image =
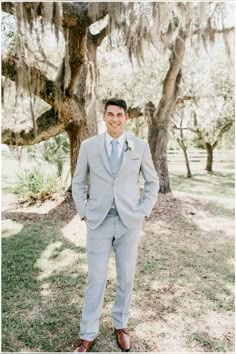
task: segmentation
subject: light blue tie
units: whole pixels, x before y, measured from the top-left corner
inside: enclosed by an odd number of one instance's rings
[[[112,149],[111,152],[110,156],[110,160],[112,167],[113,172],[115,172],[117,167],[118,161],[118,149],[117,144],[118,146],[118,141],[117,141],[113,139],[114,140],[111,140]]]

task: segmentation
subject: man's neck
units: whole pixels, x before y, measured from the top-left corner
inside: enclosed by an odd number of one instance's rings
[[[125,131],[124,131],[118,135],[114,135],[110,133],[107,131],[107,134],[114,139],[118,139],[119,137],[125,133]]]

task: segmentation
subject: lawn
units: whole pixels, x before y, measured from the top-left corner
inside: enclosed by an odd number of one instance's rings
[[[193,180],[182,177],[182,172],[170,167],[172,194],[160,195],[151,217],[145,222],[142,232],[131,316],[129,325],[133,341],[132,352],[221,352],[234,351],[234,211],[232,207],[234,192],[234,176],[231,169],[222,169],[212,176],[203,172],[195,173]],[[2,232],[2,352],[71,352],[79,336],[79,324],[87,274],[85,242],[86,227],[79,219],[69,198],[56,205],[52,203],[48,209],[47,206],[15,209],[10,207],[3,213]],[[100,329],[100,334],[92,348],[93,352],[119,352],[113,331],[110,313],[115,293],[115,273],[114,256],[110,261],[106,295]]]

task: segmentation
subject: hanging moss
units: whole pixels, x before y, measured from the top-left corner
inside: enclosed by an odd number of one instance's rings
[[[215,41],[215,29],[212,21],[206,21],[209,14],[209,3],[169,2],[147,2],[143,3],[131,2],[64,2],[17,2],[11,7],[3,3],[3,7],[10,11],[15,11],[17,29],[14,55],[9,55],[8,62],[9,67],[7,71],[9,78],[13,77],[16,84],[16,100],[22,95],[22,88],[27,88],[31,98],[31,107],[33,123],[37,131],[34,110],[35,95],[39,95],[44,88],[45,101],[47,94],[54,96],[49,103],[56,106],[59,116],[67,110],[62,106],[69,107],[71,101],[85,102],[87,98],[94,97],[96,82],[96,66],[89,56],[87,45],[89,26],[94,22],[107,16],[108,22],[105,33],[111,37],[112,30],[117,30],[119,38],[126,47],[131,61],[135,58],[140,65],[144,60],[144,44],[150,43],[160,50],[170,50],[174,57],[176,49],[174,45],[176,38],[182,39],[183,30],[189,38],[197,33],[199,41],[206,43]],[[27,65],[29,53],[26,43],[31,37],[36,28],[44,32],[49,23],[58,41],[60,31],[64,34],[66,49],[65,56],[55,82],[47,84],[43,78],[43,74],[46,78],[47,73],[40,72],[38,68]],[[227,38],[228,32],[223,32],[226,51],[230,54],[230,50]],[[80,75],[85,75],[84,83],[79,82]],[[222,11],[223,5],[217,7],[218,14]],[[47,61],[46,56],[42,55],[43,60]],[[11,74],[11,66],[15,72]],[[76,103],[72,112],[76,111]]]

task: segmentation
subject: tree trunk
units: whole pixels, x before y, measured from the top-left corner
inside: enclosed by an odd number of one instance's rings
[[[81,142],[85,139],[92,136],[96,135],[98,133],[97,124],[96,101],[96,97],[95,92],[97,80],[97,72],[96,53],[97,47],[101,44],[102,40],[105,36],[106,32],[102,31],[99,35],[92,35],[88,32],[86,45],[87,49],[84,54],[84,62],[81,69],[78,81],[75,87],[75,92],[78,99],[80,103],[84,107],[86,119],[79,123],[74,122],[66,126],[66,130],[69,138],[70,144],[70,157],[71,173],[71,177],[73,177],[77,161],[78,154]]]
[[[160,182],[160,193],[166,193],[171,192],[168,170],[167,159],[167,149],[169,134],[168,136],[169,123],[170,117],[175,107],[179,85],[181,78],[181,68],[185,51],[186,33],[181,29],[172,48],[170,59],[170,66],[164,81],[162,95],[157,110],[151,101],[145,106],[145,113],[148,118],[148,139],[154,164],[158,174]]]
[[[189,161],[188,157],[187,150],[186,148],[183,149],[185,160],[187,171],[187,177],[190,178],[192,177],[191,172]]]
[[[187,146],[185,144],[184,140],[183,123],[183,117],[182,115],[180,122],[180,128],[178,128],[180,131],[180,138],[177,138],[177,143],[178,141],[179,145],[183,151],[185,159],[185,162],[187,170],[187,177],[190,178],[192,177],[190,167],[187,151]]]
[[[214,171],[212,170],[213,164],[213,149],[211,144],[210,143],[206,143],[205,145],[206,147],[207,153],[207,157],[206,172],[207,170],[210,174],[211,173]]]
[[[152,145],[150,145],[151,150],[152,152],[153,160],[156,171],[159,171],[160,187],[160,192],[165,194],[166,193],[171,192],[171,190],[169,180],[168,166],[167,159],[167,147],[169,138],[168,129],[168,123],[167,121],[165,125],[159,126],[155,129],[156,133],[156,143],[155,141],[154,143],[152,139]]]
[[[148,118],[148,139],[154,165],[158,175],[160,184],[160,188],[159,192],[164,193],[170,192],[169,178],[168,173],[167,158],[166,153],[167,155],[168,131],[168,122],[166,121],[161,124],[154,118],[155,112],[155,107],[153,103],[149,102],[145,107],[145,114]]]
[[[183,138],[183,131],[180,127],[181,135],[181,139],[177,138],[177,143],[178,141],[179,145],[183,151],[185,159],[185,161],[187,172],[187,177],[190,178],[192,177],[190,166],[190,165],[187,152],[187,148],[184,143]]]
[[[81,127],[74,125],[76,124],[71,124],[71,126],[69,127],[67,127],[67,133],[69,138],[70,146],[70,166],[71,176],[73,177],[76,165],[79,148],[81,143],[84,138],[84,137],[81,133]]]

